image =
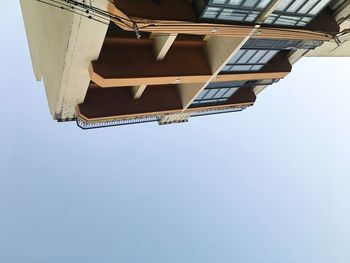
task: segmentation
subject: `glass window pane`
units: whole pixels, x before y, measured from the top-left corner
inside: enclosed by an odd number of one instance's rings
[[[247,40],[247,41],[243,46],[243,48],[247,48],[247,49],[255,45],[255,44],[258,40],[259,39],[255,39],[251,38]]]
[[[208,90],[203,90],[196,98],[196,100],[199,100],[203,99],[208,92]]]
[[[285,16],[281,15],[275,22],[274,24],[283,25],[289,25],[291,26],[296,25],[300,18],[301,17]]]
[[[255,5],[258,0],[246,0],[244,4],[242,5],[246,7],[251,7],[255,6]]]
[[[302,22],[298,22],[297,25],[298,26],[306,26],[307,24],[307,23],[300,21]]]
[[[278,52],[278,50],[271,50],[267,52],[267,53],[260,61],[261,64],[265,64],[269,62]]]
[[[284,11],[289,5],[293,0],[284,0],[278,7],[276,10],[279,11]]]
[[[228,4],[229,5],[240,5],[241,4],[243,0],[230,0]]]
[[[255,63],[259,63],[259,62],[264,56],[268,51],[266,50],[260,50],[251,58],[250,62],[253,64]]]
[[[251,71],[260,71],[260,69],[264,66],[262,65],[256,65],[252,67]]]
[[[275,22],[275,17],[270,16],[270,17],[267,18],[264,22],[264,24],[273,24],[274,20]]]
[[[312,9],[312,10],[308,13],[312,15],[316,15],[331,1],[329,0],[321,0],[317,5],[317,6]]]
[[[202,17],[205,18],[216,18],[216,16],[220,13],[218,12],[222,9],[213,7],[208,7],[206,11],[205,12]]]
[[[300,20],[307,23],[311,21],[313,19],[310,17],[304,17]]]
[[[231,9],[223,9],[223,10],[220,14],[218,18],[221,19],[226,20],[241,21],[246,17],[247,13],[246,11],[235,10]]]
[[[256,52],[256,50],[246,50],[246,51],[243,56],[239,59],[238,63],[241,64],[249,63],[249,62],[252,57]]]
[[[228,88],[223,88],[221,89],[216,93],[214,98],[223,98],[223,96],[228,90]]]
[[[197,102],[200,104],[202,104],[215,103],[217,100],[203,100],[201,101]]]
[[[278,40],[270,39],[258,39],[255,43],[254,47],[259,48],[269,49],[274,47],[276,45],[277,41]]]
[[[255,21],[257,17],[259,14],[258,12],[251,12],[244,20],[244,21],[251,22]]]
[[[237,60],[244,54],[245,50],[240,49],[231,59],[229,62],[229,64],[233,64],[236,63]]]
[[[308,0],[306,4],[298,11],[298,13],[305,14],[307,14],[310,10],[319,0]]]
[[[234,65],[231,69],[230,71],[232,72],[237,71],[250,71],[251,67],[251,65]]]
[[[231,65],[227,65],[223,67],[225,68],[222,69],[223,72],[227,72],[230,71]]]
[[[239,89],[237,88],[232,88],[230,89],[229,89],[225,95],[225,97],[229,98]]]
[[[225,4],[226,0],[213,0],[212,3],[215,4]]]
[[[276,42],[275,48],[276,46],[276,49],[290,49],[296,46],[300,41],[298,40],[279,40],[277,44]]]
[[[260,1],[260,2],[257,7],[263,9],[267,7],[267,5],[272,1],[270,0],[264,0]]]
[[[216,89],[211,89],[209,90],[208,91],[208,92],[205,97],[202,98],[204,99],[213,99],[214,97],[214,96],[218,90]]]
[[[222,84],[226,82],[212,82],[210,83],[209,84],[206,89],[214,88],[218,88],[219,89],[223,87],[226,87]]]
[[[269,24],[273,24],[274,22],[278,17],[276,14],[271,14],[264,22],[264,23]]]
[[[295,0],[293,4],[286,10],[289,12],[296,12],[301,6],[303,4],[307,1],[305,0]]]

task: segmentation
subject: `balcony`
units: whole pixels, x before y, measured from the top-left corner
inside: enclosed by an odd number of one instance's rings
[[[212,74],[210,68],[204,49],[205,43],[201,38],[180,35],[176,39],[167,53],[163,60],[156,60],[154,49],[154,39],[150,38],[137,39],[122,34],[118,34],[111,30],[112,33],[108,33],[98,60],[91,63],[90,70],[90,78],[97,84],[102,87],[134,86],[139,85],[155,85],[197,82],[205,82]]]
[[[127,118],[131,116],[141,116],[146,115],[180,111],[182,110],[182,105],[176,89],[173,85],[165,85],[149,86],[144,92],[141,98],[135,100],[132,95],[130,87],[120,87],[104,89],[99,87],[91,82],[85,99],[83,103],[78,105],[78,107],[80,114],[89,120],[100,119],[106,119],[118,117],[119,118]]]
[[[242,36],[246,36],[252,32],[255,23],[261,24],[260,17],[271,7],[266,4],[270,1],[246,1],[251,3],[254,2],[256,6],[246,14],[243,14],[247,8],[238,4],[235,7],[236,12],[224,7],[232,2],[225,1],[201,0],[195,1],[181,0],[160,0],[156,1],[146,0],[118,0],[110,4],[108,9],[110,13],[118,17],[122,17],[123,21],[116,19],[113,20],[117,25],[127,31],[134,31],[136,24],[140,32],[153,33],[167,33],[203,35],[213,35],[237,37]],[[336,24],[331,16],[323,16],[322,19],[313,19],[311,23],[309,17],[307,22],[299,13],[296,19],[292,19],[291,13],[284,13],[273,13],[274,17],[265,23],[254,36],[263,38],[298,39],[323,40],[328,40],[332,37],[326,32],[334,32],[329,30],[331,28],[336,29]],[[205,13],[208,7],[222,10],[211,17],[205,17]],[[260,7],[258,11],[254,10],[259,6],[259,3],[266,3],[265,8]],[[236,13],[240,17],[236,19],[231,19]],[[215,2],[229,2],[224,4],[215,4]],[[312,24],[312,26],[305,27],[306,23]],[[319,31],[310,33],[310,29]],[[289,28],[295,28],[292,33]],[[319,17],[313,14],[312,18]],[[245,1],[233,1],[236,3]]]

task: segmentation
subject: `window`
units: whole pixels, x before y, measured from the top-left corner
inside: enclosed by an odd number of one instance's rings
[[[262,80],[256,81],[255,86],[255,87],[262,86],[271,85],[275,83],[279,82],[279,79],[265,79],[267,80]]]
[[[273,0],[194,0],[194,5],[196,10],[197,8],[200,18],[205,19],[210,19],[227,21],[242,22],[253,22],[257,19],[260,14],[268,5]]]
[[[196,98],[192,104],[192,106],[203,106],[218,105],[223,104],[235,94],[238,89],[243,88],[253,88],[259,86],[263,86],[270,85],[279,81],[279,79],[268,79],[266,80],[258,80],[244,81],[222,82],[213,82],[208,85]]]
[[[268,6],[273,0],[194,0],[193,4],[199,15],[199,19],[220,20],[224,21],[254,23],[260,15]],[[297,26],[304,27],[327,6],[332,0],[284,0],[277,8],[264,22],[264,24],[269,24],[289,26]]]
[[[279,51],[279,50],[256,49],[240,49],[231,59],[221,71],[227,73],[229,72],[250,71],[258,71],[272,59]]]
[[[246,81],[237,81],[233,82],[211,83],[200,93],[192,104],[197,106],[201,105],[216,104],[221,104],[227,101],[239,88],[243,87],[246,83]]]
[[[244,71],[248,72],[259,71],[281,50],[311,49],[313,49],[319,46],[324,42],[320,41],[293,40],[264,39],[256,39],[250,38],[244,45],[231,59],[224,67],[221,72],[225,73],[234,72],[242,72]]]
[[[192,104],[192,106],[203,106],[218,105],[223,104],[235,94],[238,89],[243,88],[253,88],[259,86],[263,86],[270,85],[279,81],[279,79],[268,79],[266,80],[258,80],[244,81],[222,82],[213,82],[208,85],[196,98]]]
[[[265,49],[286,50],[307,49],[313,49],[323,44],[323,41],[303,40],[289,40],[283,39],[285,40],[271,39],[257,39],[251,38],[244,44],[243,48],[246,49]]]
[[[291,26],[305,26],[326,7],[332,0],[284,0],[281,4],[264,22],[266,24],[271,24]]]

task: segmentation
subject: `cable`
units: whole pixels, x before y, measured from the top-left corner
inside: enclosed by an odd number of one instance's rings
[[[203,25],[200,23],[180,21],[161,21],[146,19],[134,19],[122,17],[112,14],[109,12],[93,6],[90,1],[90,5],[86,4],[86,0],[82,0],[81,2],[74,0],[36,0],[39,2],[47,4],[60,9],[68,11],[99,22],[106,24],[108,24],[110,20],[115,20],[122,24],[126,27],[135,32],[135,34],[138,39],[142,37],[140,31],[149,28],[159,28],[169,26],[180,26],[184,27],[188,26],[195,27],[199,27]],[[339,34],[339,32],[325,32],[317,31],[313,34],[317,35],[320,34],[328,34],[335,38],[335,36]],[[292,29],[284,28],[283,31],[292,33],[297,32],[303,33],[305,31],[301,29]],[[274,31],[281,30],[281,28],[268,28],[269,31]],[[113,0],[105,0],[108,2],[114,4]],[[138,23],[147,24],[140,27],[138,25]],[[98,19],[94,18],[95,15]],[[309,35],[312,32],[308,32]],[[76,10],[78,11],[71,11]]]
[[[115,20],[121,23],[128,28],[133,31],[134,31],[137,38],[141,38],[141,34],[138,26],[136,22],[130,19],[126,18],[116,15],[112,14],[109,12],[93,6],[90,1],[90,5],[86,4],[86,0],[82,0],[82,2],[77,1],[73,0],[35,0],[41,3],[73,13],[84,17],[104,24],[109,25],[110,20]],[[107,0],[108,2],[113,3],[111,0]]]
[[[84,3],[85,1],[81,3],[77,1],[71,0],[50,0],[42,1],[42,0],[38,2],[44,2],[48,5],[48,1],[51,2],[65,6],[73,9],[77,9],[81,11],[83,11],[87,13],[91,13],[92,11],[92,14],[101,16],[105,18],[106,19],[116,19],[123,23],[127,26],[131,28],[132,28],[130,25],[124,22],[125,21],[132,23],[135,21],[121,17],[117,15],[110,14],[109,12],[93,6],[88,5]],[[58,6],[54,6],[59,8],[61,8]]]
[[[99,20],[95,18],[90,15],[87,15],[73,11],[73,10],[70,6],[64,5],[61,6],[50,3],[43,0],[36,0],[39,2],[47,5],[50,6],[61,9],[62,10],[70,12],[84,17],[98,22],[102,23],[106,25],[108,25],[110,24],[103,21]],[[83,11],[79,10],[77,10],[81,12]],[[69,8],[66,8],[67,7]]]
[[[103,21],[99,20],[95,18],[94,17],[79,13],[76,12],[66,8],[62,6],[58,6],[51,3],[49,3],[45,1],[41,0],[36,0],[39,2],[50,6],[55,7],[68,12],[79,15],[86,18],[103,24],[108,26],[110,24]]]

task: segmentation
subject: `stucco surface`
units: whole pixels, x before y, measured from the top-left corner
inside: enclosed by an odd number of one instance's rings
[[[91,61],[97,59],[107,30],[107,25],[85,18],[79,15],[43,4],[34,0],[21,0],[21,5],[34,72],[37,80],[43,80],[44,83],[51,115],[56,119],[74,118],[75,106],[84,100],[90,79],[88,73],[88,66]],[[94,5],[105,9],[107,4],[105,0],[93,1]]]

